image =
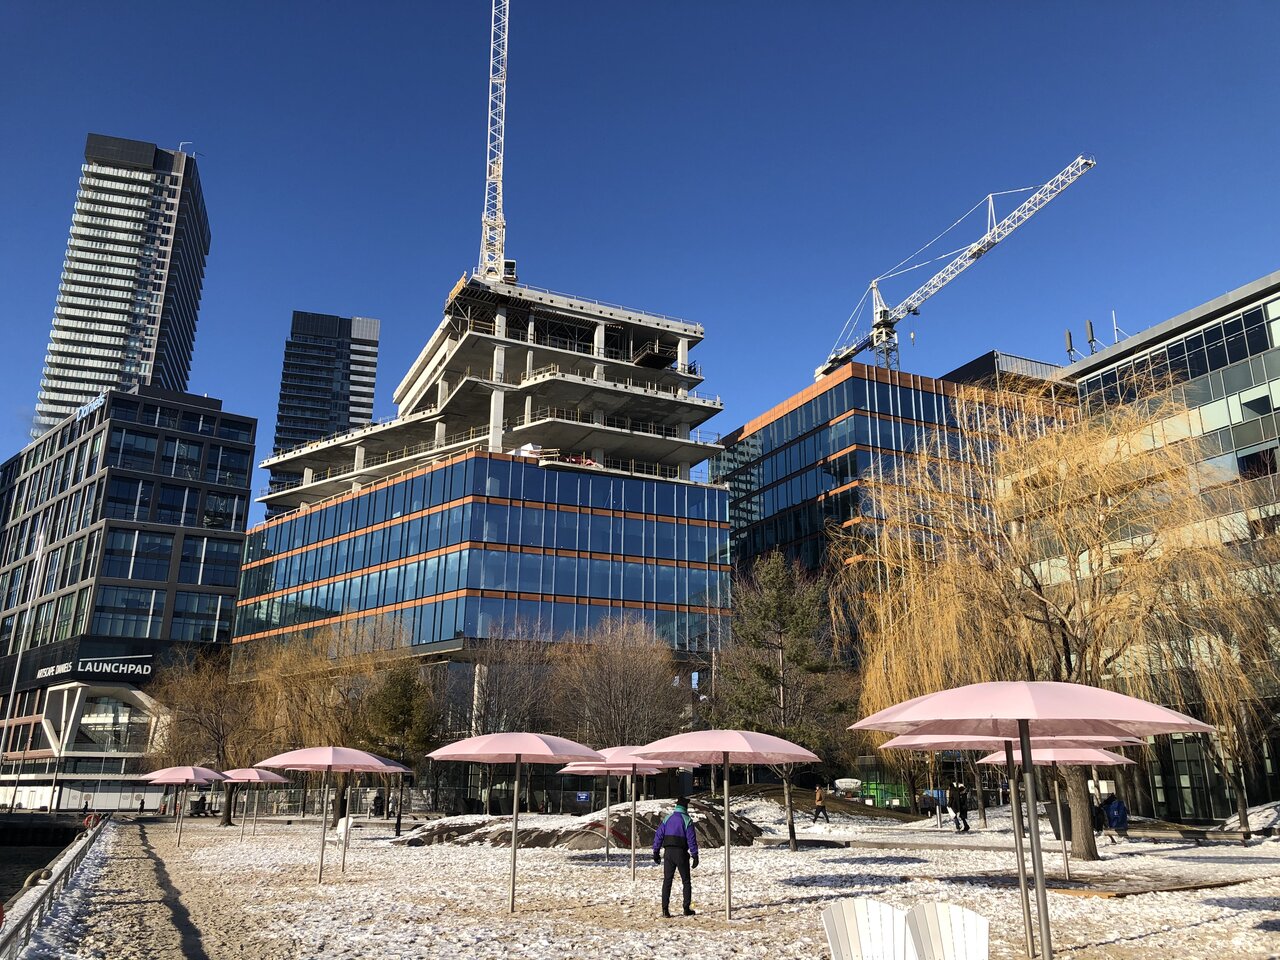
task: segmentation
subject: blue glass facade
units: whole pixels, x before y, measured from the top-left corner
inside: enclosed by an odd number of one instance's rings
[[[951,419],[950,383],[851,363],[724,438],[725,452],[711,460],[711,476],[729,487],[733,563],[747,563],[776,548],[816,569],[824,562],[824,531],[830,523],[846,525],[862,514],[861,478],[874,468],[884,469],[903,453],[910,452]]]
[[[235,633],[237,640],[277,637],[372,617],[393,617],[414,644],[530,633],[551,639],[584,632],[609,616],[644,617],[678,650],[696,653],[708,650],[728,609],[728,508],[725,490],[709,486],[540,466],[536,461],[493,453],[473,452],[267,522],[248,534]]]

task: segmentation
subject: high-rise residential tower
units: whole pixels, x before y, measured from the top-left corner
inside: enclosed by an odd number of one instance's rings
[[[206,258],[210,247],[210,233],[204,199],[194,157],[179,150],[165,150],[151,143],[92,134],[86,140],[85,154],[32,431],[35,438],[108,389],[143,384],[180,392],[187,388]]]
[[[285,346],[273,451],[278,453],[368,424],[372,420],[380,328],[380,320],[361,317],[347,317],[294,311],[290,334]]]

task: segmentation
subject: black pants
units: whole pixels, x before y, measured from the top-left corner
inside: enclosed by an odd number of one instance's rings
[[[967,809],[961,808],[957,808],[955,812],[955,824],[957,832],[969,831],[969,824],[968,820]]]
[[[830,823],[829,816],[825,804],[815,806],[813,814],[813,823],[817,822],[819,815],[823,817],[827,823]]]
[[[664,872],[662,888],[662,906],[664,913],[669,911],[670,896],[675,873],[679,871],[683,887],[683,909],[688,910],[691,905],[691,883],[689,854],[687,850],[673,847],[663,848],[663,864]]]

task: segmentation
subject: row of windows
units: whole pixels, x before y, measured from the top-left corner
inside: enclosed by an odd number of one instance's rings
[[[90,525],[100,518],[101,499],[104,485],[96,480],[75,489],[72,493],[49,504],[39,513],[31,515],[0,533],[0,565],[8,565],[22,557],[31,556],[35,551],[42,531],[46,543],[55,542],[69,536]]]
[[[652,625],[658,636],[677,650],[706,653],[718,642],[727,624],[727,617],[691,611],[628,610],[605,606],[563,602],[464,597],[423,604],[397,612],[392,620],[394,631],[411,645],[432,643],[464,636],[476,638],[500,638],[518,635],[552,640],[568,635],[583,635],[602,626],[607,620],[623,616],[639,618]],[[388,618],[376,615],[356,620],[344,628],[356,631],[367,629],[374,630]],[[304,636],[312,632],[304,628],[296,632]]]
[[[1081,380],[1079,387],[1081,398],[1087,402],[1096,397],[1104,402],[1135,399],[1149,375],[1168,376],[1175,382],[1183,382],[1260,355],[1277,346],[1273,322],[1280,321],[1280,298],[1224,320],[1211,322],[1191,333],[1111,369]]]
[[[951,400],[945,396],[912,388],[851,377],[748,436],[730,449],[728,459],[714,458],[712,476],[722,476],[752,460],[768,453],[852,410],[863,410],[933,424],[947,424],[953,421]],[[742,449],[734,455],[733,450],[741,445]]]
[[[100,589],[94,610],[91,629],[96,634],[103,636],[142,639],[159,639],[162,633],[167,593],[162,589],[115,586],[105,586]],[[223,642],[230,640],[235,601],[231,596],[183,591],[174,593],[174,604],[169,639],[178,641]]]
[[[589,514],[487,503],[476,503],[457,506],[276,560],[245,570],[241,596],[253,597],[425,553],[469,540],[474,541],[699,562],[727,563],[728,530],[700,525]]]
[[[200,489],[167,484],[156,485],[155,481],[113,476],[108,483],[103,515],[108,518],[144,522],[153,522],[223,530],[243,531],[246,519],[247,499],[244,495],[205,490],[202,498]]]
[[[22,477],[17,483],[10,502],[10,509],[4,513],[9,522],[58,496],[96,472],[100,465],[103,435],[99,433],[54,458],[47,461],[42,469]]]
[[[12,654],[17,652],[20,644],[27,649],[65,640],[84,631],[89,603],[90,588],[86,587],[76,592],[70,592],[59,598],[49,600],[36,607],[33,614],[25,608],[0,618],[0,649]],[[28,616],[31,621],[28,628]]]
[[[763,519],[753,516],[735,516],[733,536],[733,555],[735,563],[743,563],[779,547],[784,547],[796,541],[824,533],[829,523],[842,523],[860,514],[864,507],[864,491],[859,488],[851,488],[819,501],[806,502],[795,508]]]
[[[141,403],[133,399],[115,398],[112,405],[111,418],[123,422],[135,422],[149,426],[181,430],[185,432],[200,434],[241,443],[252,443],[253,427],[252,423],[207,412],[187,411],[161,404]]]
[[[101,570],[103,576],[122,579],[159,581],[164,582],[169,580],[174,538],[173,534],[112,528],[107,534]],[[219,586],[235,586],[239,569],[240,543],[199,536],[186,536],[182,542],[177,582]]]
[[[724,522],[728,515],[724,491],[702,486],[587,474],[549,469],[521,462],[473,455],[459,462],[437,468],[326,507],[301,511],[287,519],[250,532],[246,558],[249,562],[308,545],[467,496],[478,495],[660,515],[683,519],[705,519]]]
[[[236,633],[241,636],[421,599],[466,588],[642,602],[728,607],[727,572],[639,562],[610,561],[502,551],[464,550],[285,594],[271,599],[241,603]]]
[[[247,450],[209,443],[207,459],[203,458],[205,445],[200,441],[177,438],[166,438],[159,470],[162,475],[236,486],[247,486],[251,466],[251,456]],[[130,428],[112,427],[106,460],[107,465],[145,472],[155,472],[159,436]],[[205,467],[201,472],[202,459]]]

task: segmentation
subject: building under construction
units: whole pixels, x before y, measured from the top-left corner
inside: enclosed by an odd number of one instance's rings
[[[271,509],[291,511],[249,532],[235,639],[277,637],[378,617],[393,617],[418,648],[455,649],[470,639],[534,632],[548,638],[583,633],[607,617],[643,617],[677,650],[695,654],[707,650],[728,608],[727,496],[723,488],[691,479],[692,469],[720,447],[697,428],[722,408],[719,399],[697,392],[703,378],[688,355],[704,334],[698,324],[532,289],[514,282],[473,277],[458,283],[446,300],[443,320],[396,390],[397,418],[277,454],[262,466],[299,475],[298,482],[260,497]]]

